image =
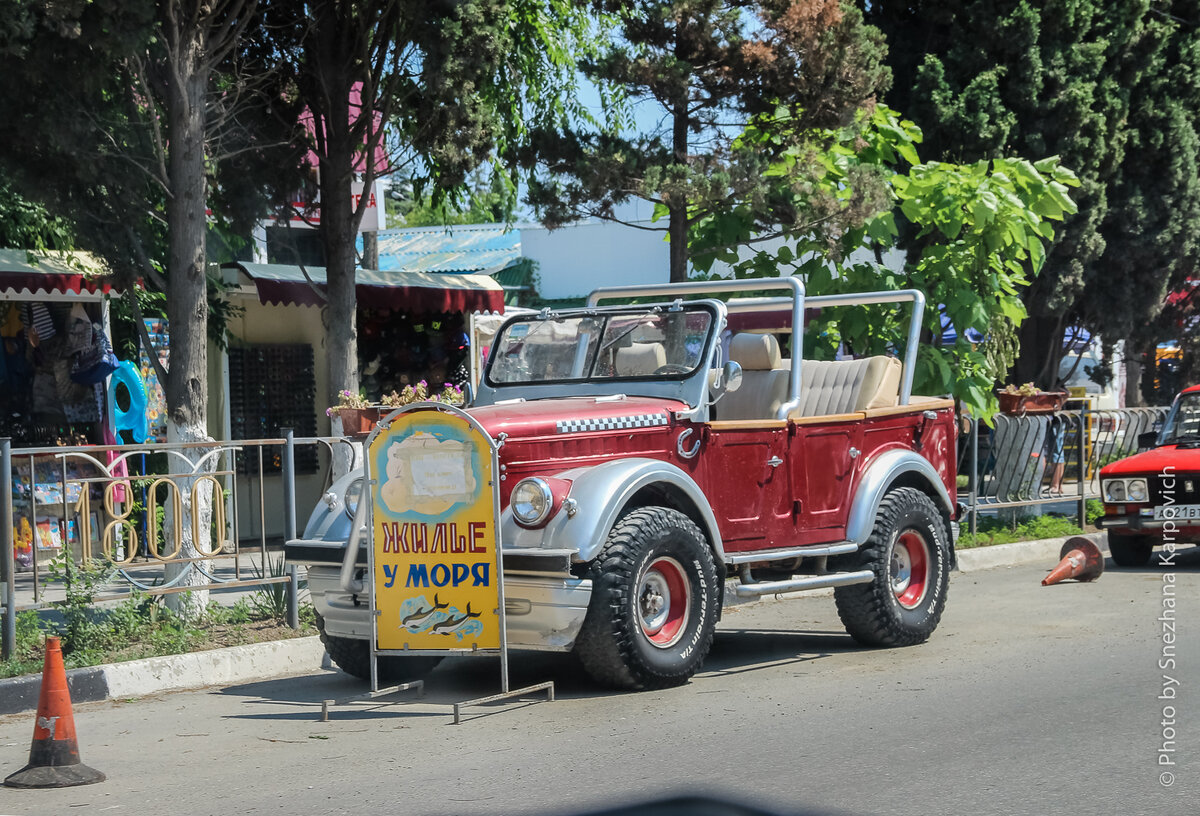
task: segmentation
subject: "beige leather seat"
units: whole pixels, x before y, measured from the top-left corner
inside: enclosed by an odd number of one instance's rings
[[[729,349],[729,358],[740,365],[743,371],[742,385],[737,391],[725,394],[716,405],[716,416],[720,420],[774,419],[778,409],[787,400],[789,377],[789,371],[781,365],[782,361],[778,341],[772,334],[738,333],[731,338]]]
[[[875,356],[858,360],[834,361],[804,361],[802,372],[802,389],[800,406],[790,414],[794,417],[806,417],[842,414],[897,405],[902,367],[898,359],[885,356]]]
[[[642,343],[634,342],[628,347],[617,349],[614,361],[614,376],[620,377],[647,376],[651,375],[666,363],[665,347],[660,343]]]

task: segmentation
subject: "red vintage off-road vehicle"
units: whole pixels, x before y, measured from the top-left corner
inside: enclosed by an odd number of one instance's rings
[[[931,636],[943,612],[953,556],[956,427],[951,400],[910,396],[923,296],[914,291],[807,298],[798,278],[713,282],[597,290],[584,308],[513,317],[500,327],[469,413],[499,445],[503,585],[509,649],[574,651],[595,680],[621,688],[663,687],[684,682],[702,665],[726,601],[832,586],[841,620],[856,641],[873,647],[918,644]],[[334,660],[352,675],[369,677],[371,624],[363,586],[364,553],[346,549],[362,472],[339,480],[313,512],[302,539],[287,542],[288,561],[305,566],[323,638]],[[782,309],[799,328],[807,308],[863,303],[913,309],[904,361],[889,357],[820,362],[801,359],[801,330],[791,335],[792,359],[784,358],[774,333],[729,333],[730,315]],[[429,669],[436,657],[390,656],[379,659],[380,677],[399,681]],[[717,300],[716,295],[748,290],[783,290],[787,297]],[[609,306],[601,302],[633,298],[651,303]]]

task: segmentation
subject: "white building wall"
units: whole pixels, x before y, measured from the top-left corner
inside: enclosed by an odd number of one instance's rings
[[[652,229],[641,229],[621,223],[592,220],[577,223],[552,231],[535,224],[520,225],[522,255],[538,263],[539,295],[549,300],[584,297],[596,287],[669,282],[669,247],[665,240],[665,221],[650,223],[651,208],[648,203],[637,201],[619,208],[617,213],[622,219],[639,223]]]

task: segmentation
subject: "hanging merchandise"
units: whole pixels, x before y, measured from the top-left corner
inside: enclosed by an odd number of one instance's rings
[[[37,302],[27,304],[24,319],[26,331],[30,343],[35,349],[56,336],[56,330],[49,311],[44,304]]]
[[[149,425],[147,413],[147,389],[137,368],[131,361],[121,361],[113,375],[109,385],[109,412],[112,419],[112,429],[116,436],[120,437],[124,431],[131,443],[140,444],[144,442],[149,432]]]
[[[104,332],[103,327],[97,323],[93,323],[91,341],[85,348],[76,353],[70,376],[75,383],[90,385],[100,382],[109,376],[118,367],[119,363],[112,349],[111,344]]]
[[[146,392],[146,411],[149,435],[154,441],[165,442],[167,437],[167,418],[165,394],[152,363],[152,355],[158,359],[164,370],[169,370],[168,326],[164,319],[145,319],[144,323],[151,342],[151,349],[146,349],[139,344],[139,368]]]

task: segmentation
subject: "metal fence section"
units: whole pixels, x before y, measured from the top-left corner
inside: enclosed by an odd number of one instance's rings
[[[328,487],[332,450],[351,441],[337,438],[294,438],[289,430],[284,438],[197,443],[13,449],[9,439],[0,440],[0,489],[8,521],[0,524],[0,605],[3,609],[0,649],[4,660],[12,655],[16,641],[15,616],[21,611],[46,608],[63,599],[73,569],[98,561],[108,566],[109,574],[92,602],[120,601],[139,593],[156,597],[185,591],[244,589],[285,585],[288,624],[299,626],[299,586],[295,568],[282,570],[282,555],[271,547],[297,532],[296,472],[297,448],[316,446],[325,467],[321,482]],[[263,485],[281,488],[282,501],[269,500]],[[211,516],[190,511],[206,501],[211,504]],[[196,554],[187,558],[185,543],[191,541]],[[271,527],[281,530],[282,536],[267,536]]]
[[[1139,451],[1138,436],[1159,429],[1168,409],[1164,407],[1109,410],[1065,410],[1050,414],[996,415],[991,428],[975,420],[965,419],[959,454],[959,474],[967,476],[965,489],[960,483],[960,499],[968,508],[971,533],[976,532],[979,512],[1002,508],[1038,507],[1051,504],[1075,503],[1079,526],[1084,527],[1087,499],[1099,497],[1099,471],[1104,465]]]

